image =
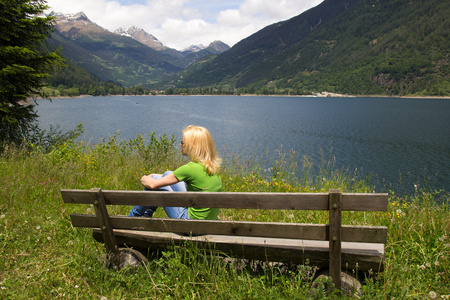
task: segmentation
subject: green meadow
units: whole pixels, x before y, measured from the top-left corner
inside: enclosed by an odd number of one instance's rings
[[[237,264],[216,254],[205,253],[188,244],[153,256],[149,263],[135,272],[105,268],[104,245],[93,240],[91,230],[71,227],[69,214],[74,213],[93,213],[93,208],[85,205],[64,205],[60,193],[60,189],[90,189],[95,186],[107,190],[141,190],[140,177],[144,174],[174,169],[186,162],[176,149],[174,137],[151,135],[123,141],[115,135],[97,144],[77,141],[75,135],[16,146],[7,144],[0,145],[0,292],[0,299],[262,299],[339,299],[345,297],[334,293],[328,294],[320,285],[312,294],[311,287],[316,271],[314,267],[307,264],[300,266],[271,265],[255,262]],[[409,196],[400,196],[391,191],[388,212],[343,212],[343,224],[380,225],[389,226],[385,271],[381,273],[356,274],[363,284],[359,298],[366,299],[450,299],[450,197],[446,191],[417,190]],[[284,153],[280,149],[270,168],[263,168],[264,157],[246,157],[231,153],[222,153],[224,161],[221,173],[225,191],[274,192],[320,192],[338,188],[345,192],[373,192],[374,188],[366,180],[346,171],[337,169],[325,162],[319,168],[319,174],[313,175],[312,166],[307,157],[303,157],[303,164],[297,164],[294,153]],[[288,222],[322,223],[327,221],[327,214],[311,211],[280,211],[222,210],[219,219]],[[132,207],[125,206],[112,209],[110,213],[127,214]],[[164,217],[163,211],[159,210],[157,216]]]

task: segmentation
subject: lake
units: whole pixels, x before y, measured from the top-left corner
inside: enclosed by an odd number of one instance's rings
[[[98,142],[118,132],[121,139],[133,139],[139,134],[147,135],[153,131],[158,136],[164,134],[181,139],[181,129],[190,124],[202,125],[209,129],[218,147],[224,155],[231,150],[241,156],[268,153],[264,157],[269,168],[275,159],[276,150],[282,148],[284,152],[295,151],[299,162],[305,154],[316,167],[324,160],[334,162],[336,168],[359,173],[363,178],[369,175],[379,191],[396,190],[411,191],[415,183],[421,188],[450,190],[449,170],[450,166],[450,100],[440,99],[418,99],[355,97],[342,98],[326,97],[202,96],[109,96],[105,97],[88,97],[67,99],[39,100],[37,108],[41,128],[47,128],[51,125],[58,126],[64,131],[71,130],[82,121],[85,131],[83,139]]]

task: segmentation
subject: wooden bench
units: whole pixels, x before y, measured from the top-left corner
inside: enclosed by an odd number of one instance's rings
[[[201,249],[212,249],[246,259],[303,264],[308,260],[310,265],[328,268],[336,288],[341,288],[341,270],[384,271],[384,248],[387,237],[387,226],[358,226],[342,225],[341,218],[342,211],[387,211],[388,201],[388,194],[382,193],[365,194],[349,193],[342,193],[338,190],[332,190],[328,193],[231,193],[136,191],[108,191],[95,188],[90,190],[60,190],[65,203],[94,205],[96,215],[78,214],[71,214],[72,226],[94,228],[94,239],[104,243],[111,263],[119,267],[120,262],[120,252],[119,245],[144,249],[166,249],[172,245],[183,244],[187,240],[193,240]],[[124,205],[196,207],[211,207],[234,209],[291,210],[329,210],[329,224],[312,224],[246,221],[204,220],[189,220],[150,218],[141,218],[122,216],[109,216],[106,205]]]

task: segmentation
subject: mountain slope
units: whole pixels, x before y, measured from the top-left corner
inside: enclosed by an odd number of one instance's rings
[[[104,81],[111,81],[119,83],[124,86],[147,85],[156,83],[169,76],[177,73],[204,56],[223,52],[230,47],[222,43],[218,46],[216,42],[196,53],[183,53],[165,46],[154,37],[143,30],[133,26],[127,30],[120,29],[113,33],[90,21],[84,13],[78,13],[73,15],[58,14],[54,32],[49,42],[52,46],[57,47],[61,46],[63,55],[85,69],[94,74]]]
[[[142,29],[135,26],[133,26],[127,29],[121,28],[117,29],[114,33],[124,36],[128,36],[155,50],[165,55],[172,57],[176,59],[181,59],[183,56],[183,54],[176,50],[168,47],[163,44],[157,38],[150,34],[146,32]]]
[[[240,42],[226,52],[213,59],[196,64],[181,73],[178,79],[180,87],[217,86],[235,88],[264,87],[275,90],[284,89],[295,93],[328,91],[333,92],[357,94],[429,94],[450,94],[448,62],[449,56],[449,6],[445,1],[393,0],[325,0],[322,4],[292,19],[269,26]]]
[[[56,30],[49,42],[53,45],[57,47],[61,44],[63,54],[76,63],[104,80],[109,80],[121,83],[125,86],[132,85],[153,83],[161,79],[170,74],[174,74],[182,69],[172,59],[151,48],[146,46],[132,38],[119,35],[110,32],[91,22],[83,13],[68,17],[63,15],[58,17],[58,21],[55,26]]]

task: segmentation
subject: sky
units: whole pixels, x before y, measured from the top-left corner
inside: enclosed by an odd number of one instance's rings
[[[52,11],[56,13],[73,14],[83,11],[91,21],[113,32],[120,27],[127,28],[134,26],[141,28],[154,36],[165,45],[178,50],[182,50],[192,45],[202,44],[206,46],[217,39],[231,46],[268,25],[289,19],[300,14],[305,11],[320,4],[323,0],[114,0],[47,0],[47,4],[52,8],[46,12]]]

